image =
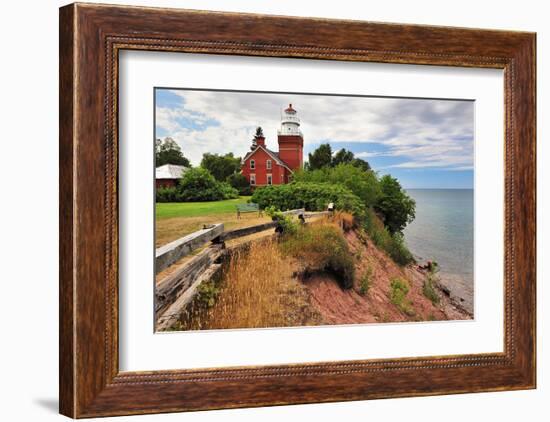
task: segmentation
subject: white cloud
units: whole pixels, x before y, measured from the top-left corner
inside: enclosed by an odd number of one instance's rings
[[[157,126],[165,131],[179,143],[184,153],[194,164],[198,164],[204,152],[224,153],[233,152],[240,157],[248,151],[255,127],[262,126],[268,147],[277,150],[277,134],[281,110],[292,102],[297,110],[302,121],[302,129],[306,145],[327,142],[363,143],[365,150],[356,154],[364,158],[380,156],[402,157],[407,161],[396,165],[396,167],[457,167],[470,168],[473,164],[473,103],[462,101],[424,100],[282,94],[173,90],[170,92],[182,99],[182,104],[178,106],[163,107],[157,106],[156,115]],[[369,151],[369,144],[381,144],[385,151]],[[217,122],[211,127],[210,122]]]

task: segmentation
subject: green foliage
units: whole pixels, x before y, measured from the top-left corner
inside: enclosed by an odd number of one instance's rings
[[[212,281],[205,281],[198,286],[197,290],[196,303],[198,303],[200,307],[205,308],[211,308],[216,302],[216,300],[221,290],[218,286],[216,282]]]
[[[393,261],[402,266],[407,265],[414,262],[414,258],[404,243],[404,236],[400,233],[391,234],[372,209],[368,209],[367,212],[363,227],[370,237],[376,246],[383,250],[391,257]]]
[[[426,278],[423,284],[423,292],[424,296],[431,300],[434,305],[440,302],[440,298],[435,288],[435,284],[437,279],[437,272],[439,271],[439,267],[436,261],[431,261],[429,265],[428,273]]]
[[[353,152],[349,151],[344,148],[343,148],[338,151],[334,155],[332,159],[332,166],[336,166],[340,164],[344,164],[353,162],[354,156]]]
[[[392,278],[390,285],[390,299],[392,303],[398,307],[401,311],[410,316],[414,315],[414,311],[411,307],[411,302],[406,300],[406,297],[410,290],[410,286],[406,280],[399,278]]]
[[[375,173],[371,171],[366,171],[351,164],[340,164],[335,167],[325,167],[321,169],[308,171],[299,171],[294,174],[294,180],[297,182],[338,184],[344,186],[361,199],[366,207],[371,207],[375,205],[381,193],[380,187]]]
[[[318,271],[325,271],[334,275],[338,280],[342,288],[347,289],[353,287],[355,272],[354,262],[347,243],[341,232],[337,226],[328,224],[313,224],[298,227],[296,235],[285,237],[281,245],[281,250],[284,255],[293,257],[299,261],[305,268],[306,273]]]
[[[260,208],[264,209],[271,206],[281,210],[286,210],[304,208],[308,211],[319,211],[326,210],[327,205],[333,201],[337,210],[346,211],[361,219],[365,217],[366,213],[366,208],[360,199],[349,190],[340,185],[325,183],[313,183],[295,182],[289,184],[264,186],[256,188],[251,199],[254,203],[259,204]]]
[[[181,149],[177,143],[171,138],[167,137],[162,141],[161,139],[157,139],[155,145],[155,155],[156,167],[158,167],[167,164],[181,165],[187,167],[191,167],[189,160],[182,155]]]
[[[241,165],[241,159],[233,156],[233,153],[229,153],[224,155],[205,153],[201,162],[201,166],[209,171],[216,180],[223,182],[231,175],[240,171]]]
[[[293,221],[291,217],[283,214],[283,212],[273,206],[270,207],[268,207],[264,210],[267,215],[271,217],[273,221],[277,221],[282,229],[282,233],[286,235],[296,235],[298,228],[297,222]]]
[[[183,176],[178,187],[178,200],[183,202],[194,201],[216,201],[225,199],[238,198],[238,191],[225,182],[219,182],[204,168],[199,167],[189,169]]]
[[[361,278],[360,283],[359,289],[359,293],[364,296],[367,295],[368,292],[370,288],[372,282],[371,277],[372,279],[372,267],[370,266],[369,265],[366,271]]]
[[[387,247],[387,251],[392,259],[399,265],[404,266],[415,261],[411,253],[408,249],[404,242],[404,236],[400,233],[394,233],[391,235],[391,239]]]
[[[230,185],[238,191],[240,196],[248,196],[252,194],[252,191],[249,183],[247,179],[243,174],[239,173],[234,173],[229,176],[226,180]]]
[[[364,171],[369,171],[372,169],[371,168],[370,164],[366,161],[362,159],[358,158],[354,158],[351,162],[351,164],[363,170]]]
[[[308,158],[309,169],[313,170],[320,169],[324,167],[328,167],[332,165],[332,150],[330,144],[326,143],[320,145],[313,153],[309,153]]]
[[[384,224],[392,234],[398,232],[402,232],[406,225],[414,220],[415,216],[415,201],[407,195],[396,178],[394,178],[389,175],[384,175],[379,181],[381,193],[375,207],[384,217]]]
[[[178,191],[176,187],[161,187],[156,190],[156,202],[177,202],[179,197],[179,195]]]

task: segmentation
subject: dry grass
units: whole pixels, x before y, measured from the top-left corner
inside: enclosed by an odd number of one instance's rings
[[[159,247],[195,231],[202,229],[204,224],[211,224],[223,222],[226,230],[251,226],[272,220],[268,216],[258,217],[257,213],[244,214],[241,219],[237,219],[236,212],[232,213],[209,215],[194,217],[177,217],[161,219],[156,221],[155,240],[155,247]]]
[[[251,244],[248,250],[240,250],[235,253],[224,272],[218,286],[219,292],[214,292],[216,298],[212,307],[205,306],[206,301],[199,296],[192,306],[188,314],[184,316],[176,329],[218,329],[257,328],[310,325],[318,325],[323,322],[320,314],[311,304],[306,288],[292,276],[294,265],[281,257],[276,240],[263,240]]]

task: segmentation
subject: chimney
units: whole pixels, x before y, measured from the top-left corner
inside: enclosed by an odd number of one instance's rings
[[[254,140],[255,140],[256,145],[260,145],[264,147],[265,147],[265,137],[263,136],[256,136]]]

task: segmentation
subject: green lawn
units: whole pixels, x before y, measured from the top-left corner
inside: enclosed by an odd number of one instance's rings
[[[221,214],[236,213],[236,204],[245,203],[250,199],[250,196],[242,196],[237,199],[233,199],[220,201],[206,202],[165,203],[156,203],[156,219],[158,220],[177,217],[195,217]]]

